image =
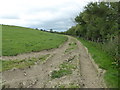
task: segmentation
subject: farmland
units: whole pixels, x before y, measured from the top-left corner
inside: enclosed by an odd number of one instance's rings
[[[60,44],[64,43],[67,39],[68,38],[62,35],[54,34],[41,31],[33,29],[27,28],[16,26],[14,26],[2,25],[2,31],[3,35],[2,40],[2,46],[3,56],[14,56],[19,54],[31,52],[35,52],[43,50],[55,48],[59,47]]]
[[[39,52],[25,53],[20,55],[14,56],[2,56],[4,57],[2,63],[3,61],[2,76],[3,74],[2,80],[3,78],[3,88],[10,88],[14,87],[21,88],[64,88],[79,88],[90,87],[94,88],[101,87],[106,87],[102,81],[101,83],[101,78],[98,77],[99,73],[96,73],[96,71],[92,63],[91,64],[91,60],[88,55],[86,50],[82,44],[75,38],[67,35],[68,39],[61,47],[55,49],[40,51]],[[88,83],[91,82],[93,83]]]

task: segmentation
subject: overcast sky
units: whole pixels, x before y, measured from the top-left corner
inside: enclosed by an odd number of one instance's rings
[[[48,30],[51,29],[58,31],[64,31],[66,30],[75,24],[74,22],[74,18],[82,11],[84,6],[88,4],[86,3],[93,1],[98,1],[96,0],[1,0],[0,3],[0,24],[4,24],[15,25],[27,27],[36,28],[40,28]]]

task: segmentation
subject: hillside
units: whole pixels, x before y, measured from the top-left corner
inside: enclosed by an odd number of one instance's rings
[[[55,34],[50,33],[37,30],[29,28],[22,27],[16,26],[2,25],[2,36],[3,34],[2,41],[2,46],[3,46],[2,48],[3,56],[11,56],[23,53],[30,52],[39,51],[47,49],[57,48],[58,46],[67,40],[67,37],[61,35]]]

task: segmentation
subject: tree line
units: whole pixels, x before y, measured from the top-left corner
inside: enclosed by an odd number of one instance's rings
[[[75,22],[77,23],[76,26],[72,26],[70,29],[65,32],[65,34],[75,36],[80,37],[87,40],[97,42],[99,42],[103,44],[105,45],[103,46],[108,48],[107,52],[114,56],[117,60],[119,57],[118,50],[120,34],[120,29],[119,24],[120,16],[119,12],[120,14],[119,8],[120,10],[120,3],[118,2],[92,2],[85,6],[83,11],[77,16],[76,15]],[[109,46],[111,47],[107,47],[107,45]],[[105,47],[104,49],[106,49]]]
[[[116,2],[112,3],[99,2],[101,3],[94,2],[96,3],[90,3],[86,6],[85,7],[83,12],[79,12],[81,13],[75,18],[75,20],[77,23],[77,25],[70,28],[66,33],[67,34],[75,36],[82,37],[88,40],[101,42],[105,42],[107,40],[113,40],[118,34],[118,17],[119,19],[118,12],[118,4],[120,4]]]

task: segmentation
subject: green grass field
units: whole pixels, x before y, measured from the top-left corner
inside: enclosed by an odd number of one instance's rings
[[[78,41],[79,39],[83,44],[83,45],[87,47],[89,52],[92,56],[92,57],[98,65],[99,67],[105,70],[106,70],[106,72],[104,76],[105,81],[108,87],[111,88],[118,88],[118,78],[119,80],[118,75],[118,71],[117,67],[114,63],[114,58],[113,60],[112,56],[108,55],[106,52],[102,51],[99,44],[98,43],[92,42],[86,40],[80,39],[78,37]]]
[[[39,51],[47,49],[57,48],[60,45],[67,40],[67,37],[62,35],[50,33],[37,30],[33,29],[27,28],[16,26],[2,25],[2,49],[3,53],[2,51],[3,56],[12,56],[17,55],[23,53],[31,52],[35,51]]]

